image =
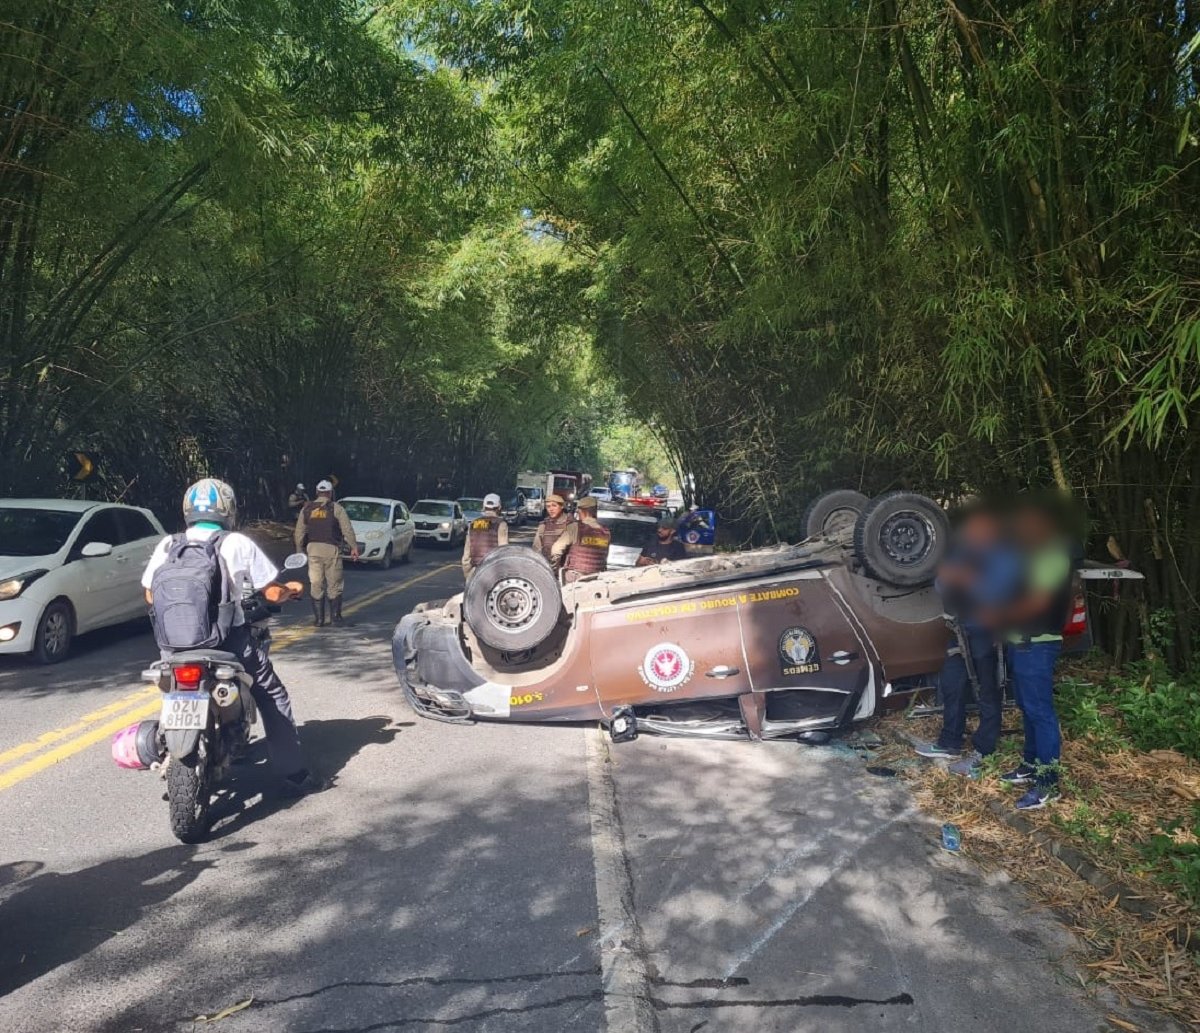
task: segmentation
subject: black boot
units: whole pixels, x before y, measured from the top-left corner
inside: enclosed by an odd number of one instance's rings
[[[313,617],[313,627],[321,627],[326,623],[325,616],[325,598],[320,599],[312,599]]]
[[[342,606],[342,596],[330,598],[330,604],[332,623],[338,625],[343,624],[343,619],[341,610]]]

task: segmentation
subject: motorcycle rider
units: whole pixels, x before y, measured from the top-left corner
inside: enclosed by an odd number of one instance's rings
[[[273,605],[302,597],[303,585],[298,582],[278,583],[279,571],[261,549],[249,538],[235,531],[237,520],[237,499],[231,486],[214,478],[205,478],[192,485],[184,495],[183,508],[187,539],[201,542],[224,531],[218,552],[234,585],[234,597],[240,599],[246,587],[259,592]],[[231,629],[219,648],[235,655],[252,680],[251,692],[262,720],[272,767],[283,777],[282,791],[287,795],[301,795],[327,787],[324,781],[314,776],[306,766],[288,692],[275,671],[264,646],[252,636],[241,606],[235,606]],[[154,604],[151,589],[154,573],[165,561],[174,536],[166,536],[155,549],[141,578],[147,603]]]
[[[288,506],[290,510],[297,513],[310,501],[304,483],[297,483],[293,491],[289,496],[288,501]]]
[[[545,506],[547,515],[539,524],[534,534],[533,546],[534,552],[539,552],[549,561],[553,562],[551,554],[553,547],[559,538],[572,522],[570,515],[565,513],[565,500],[557,494],[552,494],[546,499]]]
[[[329,604],[329,616],[334,624],[342,624],[342,600],[344,578],[341,548],[343,542],[349,542],[351,560],[357,560],[359,555],[355,533],[345,509],[333,499],[333,487],[330,481],[322,480],[317,485],[318,498],[305,504],[299,515],[294,534],[297,551],[305,551],[309,558],[309,571],[314,627],[322,627],[326,622],[326,597]]]
[[[597,520],[598,501],[593,496],[584,496],[577,504],[578,520],[570,523],[552,547],[550,561],[555,568],[564,570],[564,583],[574,582],[584,575],[606,570],[609,548],[611,541],[611,531]]]
[[[464,543],[462,563],[465,578],[469,578],[473,571],[486,556],[496,548],[509,543],[508,525],[500,514],[501,500],[497,494],[489,493],[483,500],[483,512],[470,523]]]

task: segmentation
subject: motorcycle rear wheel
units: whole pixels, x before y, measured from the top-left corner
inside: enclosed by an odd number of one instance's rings
[[[167,771],[167,785],[170,821],[173,834],[184,844],[195,844],[203,841],[208,832],[211,797],[208,781],[208,766],[205,758],[196,752],[186,758],[182,759],[172,757]]]

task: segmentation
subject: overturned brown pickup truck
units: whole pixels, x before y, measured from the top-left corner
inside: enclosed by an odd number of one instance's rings
[[[781,546],[593,575],[561,588],[549,564],[526,547],[507,546],[486,557],[463,593],[442,604],[425,604],[401,620],[393,638],[393,659],[406,696],[417,712],[439,720],[610,721],[619,714],[641,731],[693,736],[771,738],[829,729],[872,715],[891,695],[927,686],[942,664],[948,635],[938,595],[928,586],[945,547],[948,526],[941,507],[919,495],[895,492],[872,501],[845,491],[809,513],[810,539],[796,546]]]

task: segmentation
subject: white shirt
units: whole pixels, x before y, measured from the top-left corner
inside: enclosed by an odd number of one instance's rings
[[[239,600],[245,593],[246,589],[259,590],[274,582],[280,573],[263,551],[249,538],[237,532],[231,532],[225,536],[220,547],[220,555],[224,560],[233,581],[233,598]],[[157,546],[148,563],[141,580],[142,586],[149,591],[156,570],[165,562],[173,536],[167,536]],[[212,529],[193,526],[186,528],[185,534],[189,541],[205,541],[218,532]],[[244,624],[243,608],[239,605],[234,608],[233,626]]]

